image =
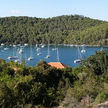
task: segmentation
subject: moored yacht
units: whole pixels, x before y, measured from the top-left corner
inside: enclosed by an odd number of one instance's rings
[[[4,50],[8,50],[10,48],[4,48]]]
[[[47,53],[46,58],[50,58],[49,46],[49,40],[48,43],[48,55]]]
[[[81,61],[81,59],[78,59],[74,60],[74,63],[80,63]]]
[[[20,48],[18,52],[20,55],[23,51],[22,48]]]
[[[45,44],[43,44],[42,43],[41,48],[44,48],[45,46]]]
[[[86,52],[85,48],[85,44],[81,45],[82,47],[81,53],[85,53]]]
[[[8,58],[9,60],[11,59],[15,59],[17,58],[13,56],[9,56]]]
[[[26,44],[25,42],[24,46],[28,46],[27,42]]]
[[[32,49],[32,45],[30,45],[30,58],[29,56],[27,60],[29,60],[27,61],[33,60],[33,54]]]
[[[1,43],[1,46],[4,46],[4,43]]]
[[[80,50],[78,45],[78,59],[74,60],[74,63],[80,63],[81,61],[82,56],[81,55]]]
[[[33,60],[33,57],[29,57],[28,60],[28,61]]]
[[[38,54],[37,52],[37,56],[40,56],[41,55],[40,51]]]

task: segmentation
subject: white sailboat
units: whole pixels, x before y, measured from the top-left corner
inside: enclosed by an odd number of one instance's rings
[[[12,56],[8,56],[9,61],[11,59],[16,59]]]
[[[39,55],[43,54],[39,51],[42,49],[37,46],[36,48],[37,54],[37,56],[41,56]]]
[[[36,49],[38,46],[38,44],[36,44]]]
[[[21,64],[22,57],[21,53],[16,60],[13,62],[17,62]]]
[[[36,51],[39,51],[41,49],[38,47],[37,46]]]
[[[15,62],[20,62],[20,60],[18,59],[16,59]]]
[[[8,50],[10,48],[5,47],[7,48],[4,48],[4,50]]]
[[[32,47],[30,44],[30,58],[29,56],[28,61],[33,60],[33,56]]]
[[[48,53],[46,57],[46,58],[50,58],[50,54],[49,47],[49,40],[48,42]]]
[[[57,62],[60,62],[59,55],[58,47],[57,49],[56,47],[57,51]]]
[[[20,55],[23,51],[23,49],[21,47],[18,52]]]
[[[13,47],[15,47],[17,46],[13,44]]]
[[[4,46],[4,43],[1,43],[1,46]]]
[[[74,63],[80,63],[82,59],[82,58],[79,47],[78,45],[78,59],[74,60]]]
[[[37,56],[40,56],[42,54],[39,52],[38,51]]]
[[[21,50],[17,49],[16,57],[17,57],[15,61],[13,62],[16,62],[20,64],[21,64],[22,60],[22,53],[19,53],[19,51]]]
[[[29,57],[28,60],[28,61],[33,60],[33,57]]]
[[[28,46],[28,43],[25,43],[24,46]]]
[[[103,47],[102,48],[101,46],[100,51],[103,51]]]
[[[82,48],[81,53],[85,54],[84,53],[86,52],[85,47],[85,45],[82,45]]]
[[[52,52],[53,51],[57,50],[56,45],[55,43],[55,48],[52,48]]]
[[[9,61],[11,59],[16,59],[17,57],[16,55],[15,57],[14,50],[15,50],[13,46],[13,56],[8,56]]]
[[[41,54],[40,50],[41,49],[37,50],[37,56],[40,56],[42,53]]]
[[[78,59],[74,60],[74,63],[80,63],[81,61],[81,59]]]
[[[44,48],[45,46],[45,44],[43,44],[42,43],[41,48]]]

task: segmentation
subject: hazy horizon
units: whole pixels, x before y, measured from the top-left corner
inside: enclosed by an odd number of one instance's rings
[[[71,16],[72,14],[68,15],[62,15],[49,17],[41,17],[29,16],[8,16],[0,17],[0,18],[13,17],[23,17],[36,18],[40,18],[45,19],[57,17],[64,16]],[[107,20],[97,19],[98,18],[93,18],[86,16],[82,15],[78,15],[81,16],[92,19],[97,20],[104,21],[108,22]],[[75,14],[72,16],[77,15],[79,14]]]
[[[3,0],[2,2],[1,0],[0,13],[0,17],[4,17],[17,16],[25,16],[29,17],[46,18],[50,18],[58,16],[67,15],[76,15],[74,14],[81,15],[94,19],[102,20],[104,21],[108,21],[107,12],[108,12],[108,8],[107,3],[108,5],[108,0],[101,0],[103,1],[95,0],[63,0],[58,0],[60,1],[55,0],[49,1],[51,0],[30,0],[32,1],[22,0],[23,1],[19,0],[20,1],[14,0]]]

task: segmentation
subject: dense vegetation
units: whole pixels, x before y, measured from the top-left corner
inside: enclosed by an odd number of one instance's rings
[[[62,43],[69,44],[79,44],[98,45],[108,45],[108,22],[97,20],[91,19],[83,16],[75,15],[72,15],[68,16],[62,16],[44,19],[45,18],[41,18],[21,17],[10,17],[0,18],[0,43],[13,44],[21,44],[28,43],[32,44],[41,43],[48,43],[48,41],[49,39],[50,43],[64,44]]]
[[[7,63],[3,60],[0,60],[0,107],[3,108],[48,108],[61,106],[64,108],[86,108],[91,106],[92,107],[98,103],[108,100],[108,54],[105,50],[100,52],[96,52],[96,54],[91,56],[84,61],[83,61],[81,65],[72,69],[73,68],[58,69],[51,67],[44,61],[39,62],[35,67],[28,67],[26,66],[24,61],[22,61],[22,65],[11,61]]]

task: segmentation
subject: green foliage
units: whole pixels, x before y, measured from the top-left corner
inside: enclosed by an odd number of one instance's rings
[[[51,44],[52,43],[61,44],[65,43],[72,44],[81,44],[98,45],[108,45],[108,23],[104,21],[96,20],[88,18],[83,16],[77,15],[72,15],[68,16],[64,15],[66,16],[62,16],[44,19],[45,18],[41,18],[21,17],[10,17],[0,18],[0,43],[11,44],[21,44],[28,43],[30,44],[43,43],[47,44],[49,39]]]
[[[12,108],[15,103],[14,104],[15,100],[14,102],[14,96],[12,90],[7,87],[5,83],[0,83],[0,107],[2,108],[3,107],[4,108],[9,107],[7,108]],[[11,104],[10,105],[10,103],[11,103]]]
[[[44,61],[40,61],[35,67],[27,67],[24,62],[21,64],[17,64],[13,62],[10,62],[6,63],[5,61],[1,61],[1,65],[0,80],[0,98],[2,103],[0,104],[2,108],[3,107],[9,106],[9,108],[15,108],[20,107],[18,108],[29,107],[50,107],[58,105],[59,101],[63,100],[64,97],[67,89],[71,86],[71,83],[73,78],[71,73],[72,69],[70,68],[69,70],[69,68],[62,70],[51,67]],[[59,86],[61,82],[62,83],[64,84],[61,86]],[[18,70],[14,70],[15,67]],[[62,93],[60,91],[61,89]],[[14,100],[14,101],[11,100],[15,99]],[[10,101],[7,101],[8,100]]]
[[[108,56],[106,51],[99,51],[101,52],[96,52],[96,54],[91,56],[83,62],[83,66],[84,65],[89,68],[93,70],[95,74],[100,75],[104,74],[102,73],[107,73],[108,71]]]
[[[75,106],[84,108],[93,106],[95,104],[102,102],[107,101],[108,97],[108,57],[107,52],[103,51],[100,52],[96,52],[96,54],[91,56],[84,61],[83,62],[80,66],[73,68],[74,69],[70,68],[59,69],[49,66],[45,61],[41,61],[34,67],[27,67],[24,62],[21,64],[17,64],[13,62],[8,62],[8,63],[3,60],[0,60],[0,107],[3,108],[33,108],[45,108],[58,107],[59,104],[67,108],[71,108]],[[18,70],[14,70],[15,67]]]
[[[106,101],[108,98],[108,93],[106,93],[103,91],[102,91],[99,93],[98,94],[95,100],[96,103],[100,103]]]
[[[83,62],[80,67],[74,67],[76,68],[72,69],[72,72],[76,79],[73,86],[67,90],[67,92],[63,102],[62,101],[61,105],[66,107],[66,108],[75,106],[79,107],[84,108],[90,107],[91,108],[95,106],[96,106],[96,104],[103,102],[108,100],[108,68],[108,55],[107,51],[102,51],[100,52],[96,52],[96,54],[91,56],[84,61]],[[73,102],[74,100],[74,104]]]

